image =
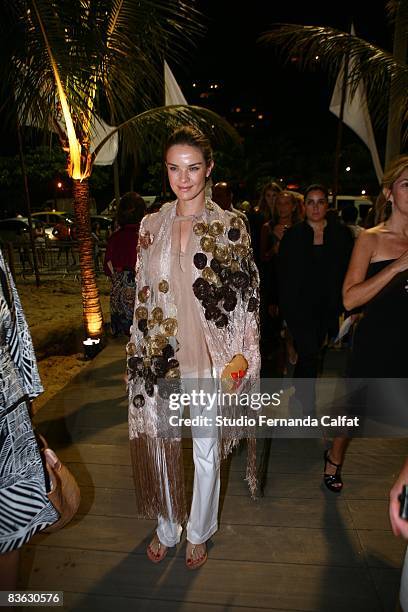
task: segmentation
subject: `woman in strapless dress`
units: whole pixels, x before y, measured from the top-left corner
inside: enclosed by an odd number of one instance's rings
[[[408,304],[408,155],[397,157],[390,165],[383,178],[383,192],[386,198],[385,215],[384,221],[378,225],[362,232],[356,242],[343,286],[343,301],[347,311],[362,307],[363,315],[355,331],[349,373],[350,378],[408,378],[408,361],[406,357],[406,349],[408,345],[408,326],[407,322]],[[349,438],[338,437],[333,440],[332,448],[325,454],[324,482],[329,489],[337,493],[342,489],[341,468]]]

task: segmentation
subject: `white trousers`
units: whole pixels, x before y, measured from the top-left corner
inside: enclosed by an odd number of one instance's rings
[[[195,469],[194,476],[193,492],[191,508],[186,530],[187,540],[193,544],[200,544],[205,542],[218,530],[218,515],[220,484],[220,452],[218,438],[215,427],[212,431],[212,437],[200,437],[193,434],[193,460]],[[162,516],[158,516],[157,534],[161,543],[168,547],[174,547],[180,540],[183,526],[171,520],[172,513],[168,485],[166,481],[166,494],[167,506],[170,519],[166,519]],[[212,392],[215,392],[215,381],[211,377],[211,373],[207,373],[204,385],[211,388]],[[202,406],[195,410],[190,405],[190,416],[201,414],[207,414],[206,407]],[[211,413],[213,417],[215,423],[215,413]]]

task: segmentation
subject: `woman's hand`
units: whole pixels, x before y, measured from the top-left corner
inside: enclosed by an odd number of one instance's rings
[[[231,360],[225,367],[221,375],[222,384],[224,391],[229,392],[234,389],[238,388],[247,371],[248,367],[248,362],[242,354],[236,354]]]
[[[401,493],[404,485],[408,483],[408,460],[406,460],[404,466],[390,492],[389,516],[391,524],[392,530],[395,536],[400,536],[408,540],[408,521],[399,517],[399,502],[398,497]]]
[[[285,227],[280,224],[277,224],[274,228],[273,233],[275,236],[279,241],[282,240],[286,230]]]

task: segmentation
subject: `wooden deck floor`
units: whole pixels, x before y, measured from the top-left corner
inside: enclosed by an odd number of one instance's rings
[[[236,452],[222,471],[222,494],[219,530],[209,545],[209,561],[197,572],[188,571],[184,564],[185,540],[157,567],[147,560],[145,548],[155,528],[155,522],[137,519],[131,474],[127,432],[127,406],[122,379],[124,366],[122,344],[115,340],[62,393],[47,404],[36,417],[36,423],[76,476],[83,492],[80,512],[71,524],[57,534],[36,536],[22,552],[21,589],[64,590],[65,610],[107,611],[212,612],[263,610],[353,612],[395,611],[401,567],[405,545],[390,532],[387,515],[387,493],[408,451],[406,440],[355,440],[350,447],[344,469],[345,489],[339,497],[327,492],[321,484],[323,442],[316,439],[272,440],[265,496],[254,502],[250,499],[244,480],[245,452]],[[185,453],[189,490],[192,482],[191,459],[187,447]]]

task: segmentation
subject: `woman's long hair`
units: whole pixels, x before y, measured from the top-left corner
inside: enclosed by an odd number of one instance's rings
[[[130,224],[139,224],[146,213],[146,204],[142,196],[135,192],[128,192],[121,197],[116,215],[116,220],[119,227],[123,227]]]
[[[391,190],[394,183],[408,167],[408,155],[402,155],[393,159],[384,174],[382,182],[383,190]],[[378,196],[376,204],[376,208],[379,212],[379,220],[386,221],[391,216],[392,210],[392,204],[391,204],[384,192],[384,201]]]
[[[266,200],[265,195],[267,191],[274,191],[276,195],[282,192],[282,189],[278,183],[274,182],[268,182],[263,186],[257,206],[255,209],[256,212],[264,216],[265,221],[269,221],[272,217],[272,213],[270,208]]]

